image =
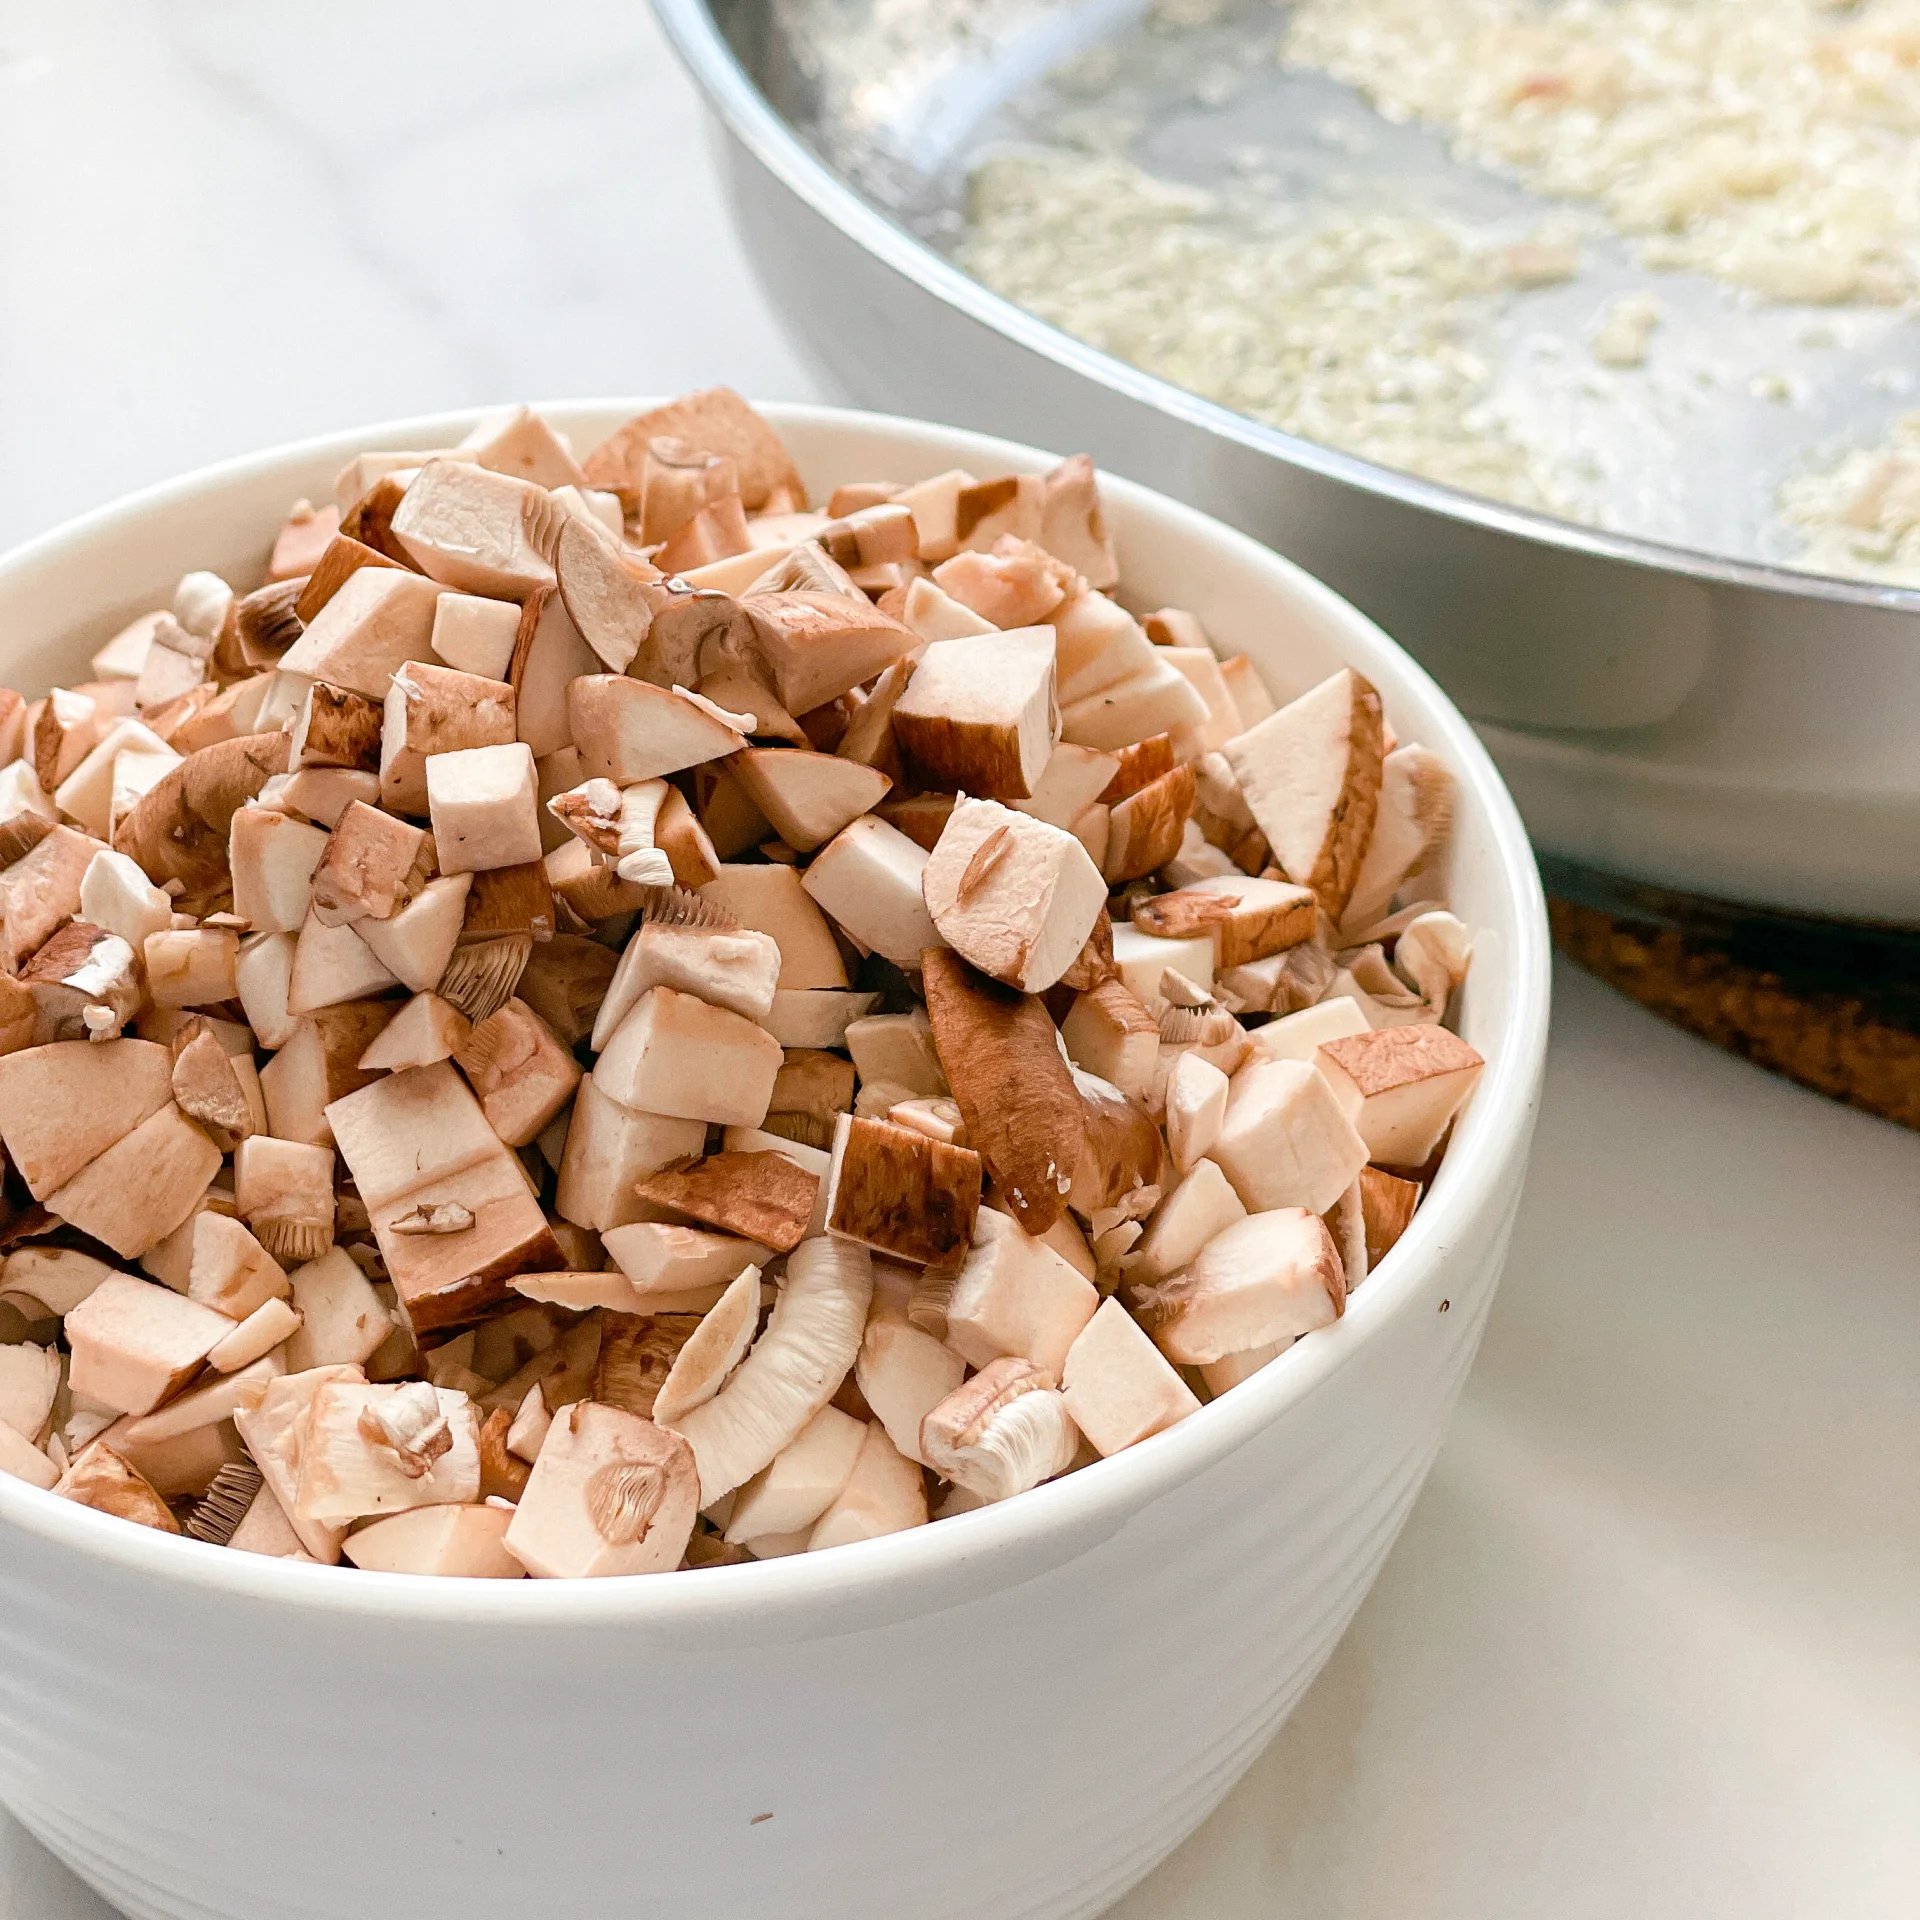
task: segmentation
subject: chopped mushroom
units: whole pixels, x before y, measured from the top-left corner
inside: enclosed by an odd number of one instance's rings
[[[195,570],[105,641],[84,680],[31,700],[0,688],[0,1143],[20,1190],[0,1271],[0,1473],[150,1527],[269,1557],[446,1578],[583,1577],[715,1567],[880,1537],[987,1504],[1150,1438],[1314,1336],[1407,1230],[1482,1064],[1459,1027],[1475,938],[1443,898],[1455,779],[1436,753],[1397,737],[1372,686],[1349,669],[1276,706],[1264,665],[1298,688],[1326,669],[1283,630],[1239,633],[1213,582],[1146,619],[1085,455],[1043,473],[834,474],[817,511],[778,435],[740,396],[718,388],[652,408],[582,453],[527,407],[489,412],[455,448],[368,451],[344,465],[328,506],[295,503],[252,578]]]
[[[1024,1359],[996,1359],[927,1414],[922,1429],[921,1451],[935,1471],[989,1503],[1008,1498],[1064,1471],[1076,1456],[1080,1435],[1050,1372]]]

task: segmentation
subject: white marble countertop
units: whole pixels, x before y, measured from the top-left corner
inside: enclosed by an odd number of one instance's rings
[[[1905,1920],[1920,1892],[1920,1139],[1777,1083],[1662,1026],[1582,976],[1562,970],[1546,1106],[1508,1276],[1449,1445],[1375,1592],[1296,1717],[1213,1821],[1118,1910],[1129,1920]],[[0,548],[132,487],[221,456],[361,420],[494,399],[679,389],[723,380],[764,397],[826,397],[761,301],[727,225],[695,104],[638,0],[417,0],[297,9],[227,0],[0,0]],[[104,1920],[107,1912],[0,1815],[0,1920]]]

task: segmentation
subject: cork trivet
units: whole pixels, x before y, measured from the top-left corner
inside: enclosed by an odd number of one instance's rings
[[[1831,923],[1743,909],[1617,880],[1543,861],[1554,940],[1568,957],[1663,1018],[1815,1091],[1909,1127],[1920,1128],[1920,935],[1900,930]]]

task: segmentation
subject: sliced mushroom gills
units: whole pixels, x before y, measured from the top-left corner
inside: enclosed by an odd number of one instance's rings
[[[564,1578],[710,1568],[870,1539],[1003,1499],[1162,1432],[1336,1319],[1409,1225],[1483,1063],[1451,1028],[1473,941],[1439,896],[1453,782],[1354,670],[1269,690],[1249,659],[1211,650],[1203,577],[1186,611],[1131,598],[1087,458],[1038,474],[847,474],[817,499],[768,423],[719,388],[640,415],[584,456],[526,407],[491,414],[457,447],[360,455],[325,502],[294,501],[256,580],[197,572],[96,650],[89,679],[35,698],[0,690],[0,1470],[120,1518],[235,1550],[390,1573]]]

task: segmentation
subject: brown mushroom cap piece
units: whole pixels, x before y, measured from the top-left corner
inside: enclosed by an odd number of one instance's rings
[[[1083,1104],[1055,1038],[1055,1029],[1040,1001],[989,980],[951,952],[935,949],[923,956],[923,986],[939,1058],[965,1122],[970,1144],[1028,1232],[1042,1234],[1065,1212],[1068,1185],[1080,1161],[1086,1126]]]
[[[957,1259],[974,1229],[982,1185],[981,1157],[968,1149],[939,1143],[927,1135],[880,1120],[843,1113],[837,1117],[825,1198],[828,1231],[902,1259],[925,1263]]]
[[[820,1181],[784,1154],[771,1151],[726,1151],[677,1161],[642,1176],[635,1188],[642,1199],[702,1224],[764,1244],[777,1252],[791,1252],[806,1235],[815,1210]]]

